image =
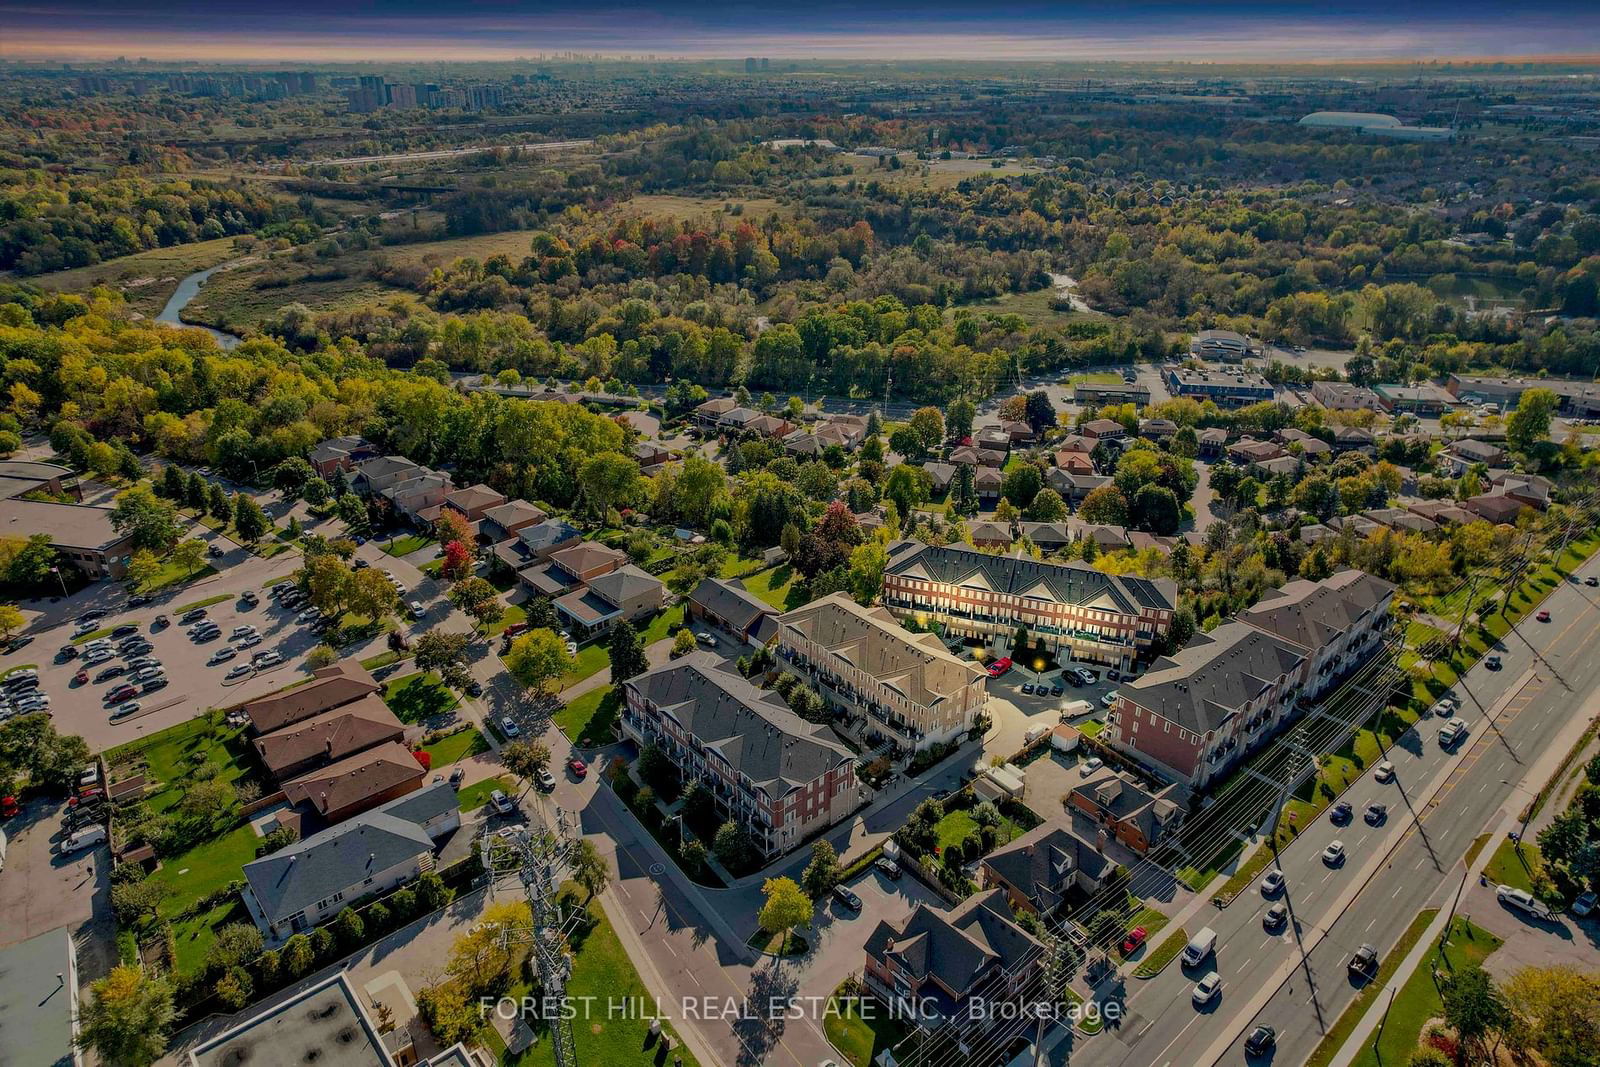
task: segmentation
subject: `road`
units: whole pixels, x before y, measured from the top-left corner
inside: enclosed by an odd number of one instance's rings
[[[489,145],[416,152],[336,158],[306,161],[302,166],[350,166],[399,162],[416,162],[446,159],[497,151],[551,151],[585,146],[593,143],[591,138],[565,141],[508,145]]]
[[[1177,962],[1149,982],[1130,981],[1126,1001],[1131,1014],[1118,1030],[1080,1045],[1097,1066],[1242,1063],[1242,1038],[1255,1023],[1272,1024],[1280,1036],[1273,1064],[1301,1064],[1361,988],[1345,971],[1353,950],[1368,942],[1386,954],[1429,901],[1446,908],[1460,880],[1459,862],[1473,839],[1493,823],[1533,763],[1572,720],[1575,706],[1600,688],[1600,663],[1588,652],[1600,634],[1600,598],[1589,588],[1565,583],[1547,600],[1553,623],[1525,622],[1502,642],[1503,670],[1475,667],[1456,688],[1470,734],[1452,753],[1437,743],[1440,719],[1424,719],[1389,752],[1398,774],[1387,786],[1363,775],[1343,796],[1356,809],[1351,824],[1336,828],[1325,813],[1280,856],[1291,923],[1280,933],[1263,929],[1263,914],[1271,902],[1252,886],[1223,911],[1209,907],[1187,925],[1190,935],[1207,922],[1221,937],[1215,958],[1187,972]],[[1208,1009],[1196,1011],[1189,997],[1195,981],[1214,967],[1223,979],[1222,995]],[[1330,866],[1321,859],[1323,847],[1337,838],[1348,853],[1343,865]],[[1389,805],[1385,823],[1368,826],[1361,813],[1372,800]],[[1600,573],[1600,565],[1591,560],[1579,573]]]

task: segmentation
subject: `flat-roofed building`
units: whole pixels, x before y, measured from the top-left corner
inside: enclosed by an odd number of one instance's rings
[[[938,622],[946,634],[978,639],[995,647],[1008,646],[1019,624],[1057,655],[1129,670],[1150,656],[1157,640],[1169,632],[1176,607],[1176,585],[1170,580],[1108,575],[1082,563],[1053,563],[1018,555],[1002,556],[979,552],[965,545],[934,546],[903,540],[890,546],[881,603],[897,616],[923,624]]]
[[[1514,378],[1450,374],[1445,387],[1453,395],[1464,401],[1491,405],[1505,411],[1516,407],[1527,389],[1550,389],[1558,398],[1558,414],[1589,417],[1600,414],[1600,384],[1590,380],[1546,378]]]
[[[1130,403],[1140,407],[1148,406],[1151,398],[1149,387],[1135,383],[1122,383],[1087,383],[1079,384],[1074,387],[1074,400],[1078,405],[1099,407],[1104,405]]]
[[[1228,330],[1202,330],[1192,336],[1189,343],[1189,353],[1198,359],[1226,362],[1240,362],[1252,354],[1248,339],[1242,334]]]
[[[131,535],[117,530],[111,523],[112,508],[10,498],[0,500],[0,536],[24,541],[35,535],[45,535],[63,560],[92,579],[122,579],[133,551]]]
[[[1381,410],[1382,406],[1377,394],[1370,389],[1347,382],[1333,381],[1317,381],[1312,384],[1311,390],[1313,398],[1329,410]]]
[[[776,649],[782,667],[802,676],[817,687],[825,702],[864,719],[863,735],[870,741],[887,739],[907,753],[959,738],[970,729],[987,700],[986,673],[973,659],[954,656],[934,634],[909,632],[885,607],[863,607],[842,591],[779,616]]]
[[[1461,401],[1440,387],[1429,382],[1414,385],[1391,383],[1380,383],[1373,388],[1384,410],[1393,413],[1410,413],[1420,415],[1438,415],[1462,405]]]
[[[1273,400],[1276,395],[1275,388],[1260,375],[1237,370],[1225,371],[1196,370],[1177,366],[1166,371],[1166,383],[1171,395],[1202,400],[1211,400],[1221,406],[1240,405]]]

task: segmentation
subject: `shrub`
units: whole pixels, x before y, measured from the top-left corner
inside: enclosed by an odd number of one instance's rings
[[[383,902],[376,902],[366,910],[366,921],[370,929],[377,933],[388,929],[391,919],[389,908]]]

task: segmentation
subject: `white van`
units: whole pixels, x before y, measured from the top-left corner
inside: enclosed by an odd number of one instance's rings
[[[81,828],[62,841],[60,848],[61,854],[67,854],[104,843],[107,838],[107,832],[104,825],[96,823]]]
[[[1094,706],[1089,700],[1078,699],[1067,702],[1063,705],[1060,712],[1060,719],[1064,722],[1079,716],[1089,714],[1094,711]]]
[[[1182,953],[1182,964],[1186,967],[1196,967],[1212,954],[1219,937],[1211,927],[1202,928],[1189,942]]]

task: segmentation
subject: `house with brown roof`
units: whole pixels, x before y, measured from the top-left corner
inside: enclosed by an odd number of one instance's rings
[[[968,524],[967,531],[973,545],[978,548],[1003,549],[1010,546],[1014,538],[1009,524],[992,521],[973,521]]]
[[[291,804],[308,808],[329,824],[334,824],[415,790],[423,784],[428,773],[407,747],[397,742],[386,742],[281,783],[285,796]]]
[[[519,572],[519,577],[537,593],[549,597],[561,596],[589,583],[594,579],[618,569],[629,562],[626,553],[599,543],[585,540],[556,550],[550,554],[546,562]]]
[[[1071,474],[1091,476],[1095,474],[1095,467],[1089,454],[1075,451],[1062,450],[1057,452],[1054,457],[1056,468]]]
[[[1110,419],[1098,418],[1087,422],[1078,428],[1078,433],[1084,437],[1096,442],[1122,438],[1128,435],[1127,429],[1119,422]]]
[[[311,681],[244,702],[238,707],[249,717],[252,728],[257,735],[264,735],[355,701],[379,691],[381,687],[358,661],[351,658],[313,670]]]
[[[351,435],[324,440],[312,449],[308,458],[313,468],[320,477],[329,478],[337,470],[350,471],[358,464],[377,456],[379,450],[360,436]]]
[[[661,581],[631,563],[626,564],[590,579],[586,585],[554,600],[553,606],[560,617],[569,623],[574,634],[586,636],[609,628],[617,622],[635,622],[660,610],[665,594],[665,587]]]
[[[1006,453],[997,450],[970,446],[962,446],[952,450],[948,460],[951,465],[962,466],[999,467],[1006,461]]]
[[[523,499],[513,499],[484,510],[479,520],[478,532],[481,539],[490,544],[497,544],[515,535],[518,531],[543,521],[547,516],[543,510]]]
[[[254,738],[251,742],[262,762],[276,780],[289,779],[384,743],[405,741],[406,728],[376,693],[369,693],[349,703]]]
[[[1182,817],[1182,809],[1176,801],[1176,786],[1170,785],[1158,791],[1149,790],[1127,775],[1111,767],[1103,767],[1084,780],[1074,785],[1065,798],[1067,804],[1086,815],[1110,835],[1140,854],[1145,853],[1175,827]]]
[[[1226,451],[1230,459],[1236,463],[1243,464],[1260,463],[1287,455],[1284,448],[1275,442],[1245,438],[1227,447]]]
[[[1523,508],[1531,506],[1525,502],[1514,497],[1495,492],[1477,495],[1462,502],[1462,506],[1468,511],[1479,517],[1496,524],[1513,524]]]
[[[482,482],[468,487],[451,491],[444,497],[443,506],[460,514],[470,522],[475,523],[490,509],[505,503],[508,499],[503,494]]]
[[[1000,469],[996,467],[983,466],[977,468],[974,474],[975,487],[981,503],[986,502],[992,503],[997,502],[1000,495],[1003,482],[1003,475]]]

